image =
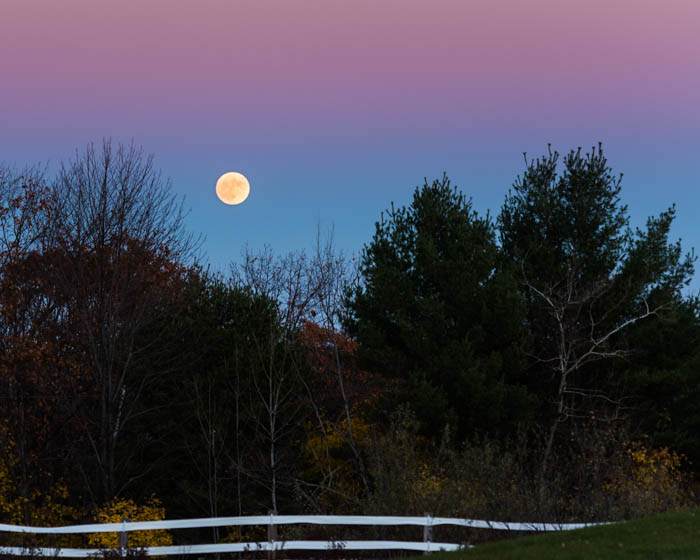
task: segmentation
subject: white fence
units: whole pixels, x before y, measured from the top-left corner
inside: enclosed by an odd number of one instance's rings
[[[470,546],[457,543],[432,542],[432,527],[445,525],[498,530],[531,531],[558,531],[575,529],[602,523],[582,523],[566,524],[544,523],[517,523],[441,517],[366,516],[310,515],[279,515],[272,514],[263,516],[230,517],[134,522],[108,523],[53,527],[37,527],[0,524],[0,532],[56,535],[117,532],[122,535],[121,543],[126,543],[127,532],[136,531],[263,525],[268,526],[268,541],[148,547],[144,549],[149,555],[182,555],[256,551],[305,550],[403,550],[423,552],[450,551]],[[424,528],[422,541],[289,541],[277,540],[276,526],[290,524],[389,526],[420,526]],[[55,556],[77,558],[99,555],[102,549],[48,548],[32,548],[33,552],[46,556]],[[27,549],[20,547],[0,547],[0,554],[15,555],[27,555]]]

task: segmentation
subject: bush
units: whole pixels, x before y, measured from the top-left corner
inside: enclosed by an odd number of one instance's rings
[[[689,488],[689,477],[681,469],[682,457],[667,448],[651,450],[626,438],[626,431],[619,426],[597,429],[589,428],[585,434],[573,434],[569,445],[555,449],[546,480],[541,477],[540,465],[542,449],[533,437],[521,436],[510,441],[473,438],[459,446],[451,444],[447,432],[438,445],[419,436],[411,415],[404,411],[396,416],[388,432],[375,438],[369,463],[373,486],[364,508],[367,514],[440,516],[520,522],[594,522],[636,518],[678,509],[692,504],[693,494]],[[501,538],[505,535],[492,532],[469,532],[473,540]],[[463,541],[464,529],[454,537]],[[440,539],[449,531],[440,527]]]
[[[165,518],[165,511],[157,497],[153,496],[145,505],[137,505],[132,499],[120,499],[116,498],[99,509],[96,515],[98,523],[117,523],[125,519],[132,521],[148,521],[161,520]],[[149,531],[137,531],[129,532],[127,546],[131,549],[154,546],[167,546],[172,544],[172,536],[166,530],[153,530]],[[88,543],[94,547],[109,549],[119,549],[119,534],[115,532],[108,533],[93,533],[88,536]]]
[[[615,501],[621,509],[619,515],[626,518],[643,517],[657,513],[679,509],[690,504],[694,496],[689,486],[689,477],[681,471],[683,457],[666,447],[650,450],[638,442],[632,442],[626,450],[623,467],[605,487],[605,491],[614,495]]]

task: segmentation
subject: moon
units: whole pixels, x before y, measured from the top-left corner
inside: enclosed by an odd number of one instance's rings
[[[216,193],[218,198],[224,203],[230,205],[236,205],[240,204],[246,200],[250,191],[250,185],[248,180],[243,174],[236,172],[227,172],[220,176],[216,183]]]

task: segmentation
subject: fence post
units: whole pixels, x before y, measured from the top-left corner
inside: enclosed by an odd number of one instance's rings
[[[270,550],[268,550],[267,558],[270,560],[275,560],[276,556],[275,544],[277,540],[277,529],[274,523],[274,516],[278,512],[270,510],[269,513],[270,520],[268,526],[268,541],[271,545]]]
[[[122,517],[121,520],[122,526],[122,530],[119,534],[119,542],[120,556],[123,557],[126,555],[126,550],[128,546],[128,533],[126,530],[125,524],[129,521],[129,517]]]
[[[423,536],[423,540],[425,544],[426,542],[426,547],[424,551],[424,555],[430,554],[430,544],[432,540],[432,534],[431,517],[430,513],[426,513],[426,524],[424,525]]]

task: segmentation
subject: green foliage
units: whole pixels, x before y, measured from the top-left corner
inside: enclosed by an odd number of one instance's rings
[[[629,333],[628,344],[637,350],[626,362],[619,367],[621,380],[630,396],[628,405],[633,407],[638,437],[654,446],[669,446],[687,456],[692,470],[700,461],[700,384],[700,300],[691,297],[684,300],[662,316],[639,325]]]
[[[528,386],[540,395],[545,406],[540,417],[545,426],[549,425],[542,469],[544,473],[559,427],[586,417],[588,410],[595,409],[612,418],[618,418],[625,391],[610,359],[628,356],[642,347],[631,347],[629,334],[638,324],[669,312],[681,302],[681,289],[688,283],[693,271],[693,254],[683,255],[680,243],[669,243],[668,236],[675,212],[673,207],[648,220],[646,229],[629,230],[627,208],[620,203],[621,179],[613,174],[600,146],[584,156],[579,150],[569,152],[563,160],[563,170],[558,170],[559,153],[550,151],[548,155],[529,161],[523,176],[518,178],[507,196],[498,220],[501,242],[505,256],[517,269],[522,293],[528,302],[528,324],[534,340]]]
[[[648,220],[646,230],[630,231],[627,207],[620,203],[621,176],[615,177],[600,146],[583,156],[580,150],[572,151],[564,158],[562,172],[557,169],[559,154],[550,150],[548,155],[528,163],[525,173],[516,180],[505,201],[498,219],[499,232],[504,253],[517,269],[524,295],[529,301],[529,323],[537,342],[536,355],[544,360],[558,354],[562,343],[568,344],[566,352],[580,358],[590,346],[590,341],[599,339],[626,322],[644,314],[648,310],[654,313],[680,301],[680,289],[690,281],[693,271],[693,254],[683,255],[680,242],[670,243],[668,238],[675,211],[673,207]],[[560,316],[563,335],[552,318],[557,312]],[[608,350],[611,345],[603,345],[596,350]]]
[[[508,194],[498,219],[502,248],[526,279],[540,283],[560,281],[573,271],[578,282],[582,285],[607,277],[618,265],[623,253],[627,239],[627,208],[620,203],[621,178],[613,175],[601,150],[595,150],[583,157],[580,150],[570,152],[564,159],[562,173],[557,172],[559,154],[555,152],[529,162],[522,177],[518,177]]]
[[[352,316],[347,327],[360,343],[360,352],[367,369],[406,381],[407,397],[426,433],[438,433],[444,425],[450,424],[462,435],[478,430],[508,431],[528,416],[530,398],[518,383],[522,357],[521,348],[526,336],[522,320],[523,307],[512,279],[500,261],[491,219],[478,216],[467,199],[445,177],[416,189],[411,206],[396,209],[392,206],[377,224],[373,239],[364,249],[361,265],[362,284],[348,296]]]

